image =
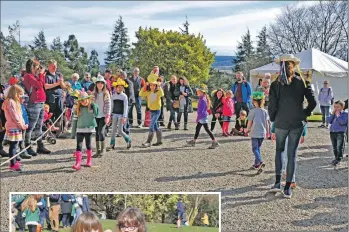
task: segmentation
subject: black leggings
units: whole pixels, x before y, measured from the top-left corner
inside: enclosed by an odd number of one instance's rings
[[[31,232],[36,232],[37,228],[37,225],[28,225],[28,231]]]
[[[213,141],[215,138],[210,130],[209,131],[208,124],[206,123],[202,124],[198,122],[196,128],[196,130],[194,138],[196,140],[198,137],[202,126],[203,126],[205,130]]]
[[[105,130],[106,126],[105,121],[105,117],[101,117],[103,118],[96,118],[97,126],[95,129],[96,131],[96,141],[104,141],[105,139]]]
[[[85,137],[85,139],[86,149],[89,150],[93,149],[91,147],[91,141],[92,133],[77,133],[76,136],[77,142],[77,146],[76,151],[80,151],[81,153],[82,149],[82,144]]]
[[[222,115],[221,113],[219,118],[216,118],[215,114],[214,113],[212,118],[211,125],[211,131],[213,131],[215,127],[217,119],[218,121],[221,126],[222,129],[223,127],[223,122]]]
[[[3,150],[3,146],[2,143],[4,139],[5,134],[5,130],[1,132],[0,133],[0,150]]]

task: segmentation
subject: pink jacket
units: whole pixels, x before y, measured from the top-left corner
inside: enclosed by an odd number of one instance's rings
[[[225,116],[232,117],[234,114],[234,102],[232,98],[224,97],[222,98],[223,108],[223,116]]]
[[[18,107],[14,100],[10,99],[8,99],[4,101],[3,106],[2,105],[5,114],[6,120],[7,120],[5,126],[6,130],[13,129],[19,129],[23,130],[25,125],[24,119],[23,119],[21,110],[21,106],[19,104],[19,109]]]

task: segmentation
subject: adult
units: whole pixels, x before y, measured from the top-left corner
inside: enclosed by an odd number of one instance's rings
[[[233,99],[235,104],[235,109],[236,119],[238,119],[241,110],[245,110],[248,115],[249,111],[250,101],[252,91],[250,83],[245,80],[242,72],[238,71],[236,74],[236,80],[237,80],[233,85],[231,89],[234,95]]]
[[[0,157],[9,157],[9,154],[4,150],[3,149],[3,142],[5,134],[5,127],[6,119],[5,114],[2,108],[2,105],[4,101],[4,89],[5,89],[3,85],[1,85],[0,92]]]
[[[270,99],[268,110],[270,116],[270,120],[275,123],[275,134],[272,134],[272,139],[276,141],[275,168],[276,181],[274,185],[271,189],[272,192],[282,192],[281,181],[283,162],[283,152],[285,149],[286,138],[288,138],[287,155],[288,159],[286,173],[286,183],[283,191],[285,198],[292,198],[292,190],[290,187],[296,168],[296,153],[307,118],[315,108],[317,103],[310,83],[303,80],[295,71],[295,66],[301,63],[299,59],[292,55],[283,55],[275,62],[280,64],[280,74],[276,80],[271,85],[269,95],[269,101]],[[303,108],[304,99],[305,97],[308,103],[307,108]]]
[[[61,197],[61,206],[62,220],[63,228],[65,228],[70,227],[70,220],[72,209],[73,203],[73,199],[71,194],[62,194]]]
[[[223,105],[222,98],[224,95],[224,91],[223,89],[219,89],[212,92],[213,101],[213,104],[211,108],[212,114],[211,129],[212,133],[215,127],[217,119],[222,129],[223,125],[223,120],[222,116],[223,112]]]
[[[59,194],[50,194],[49,197],[50,206],[49,211],[50,224],[51,226],[52,232],[58,232],[59,228],[59,215],[61,211],[61,204],[60,206],[61,200],[61,195]]]
[[[139,76],[139,68],[135,67],[133,71],[133,77],[129,79],[133,84],[135,98],[135,102],[129,107],[129,111],[128,115],[130,127],[134,126],[133,125],[133,106],[135,106],[137,114],[137,120],[138,128],[141,128],[142,126],[142,113],[141,109],[142,105],[142,99],[139,95],[140,90],[144,87],[145,83],[144,79],[143,78]]]
[[[128,87],[125,88],[125,94],[127,95],[129,103],[128,102],[129,107],[128,108],[128,112],[130,112],[132,106],[135,101],[135,96],[133,83],[129,78],[128,80],[127,73],[124,71],[120,71],[119,77],[127,83]],[[130,124],[129,119],[125,122],[124,129],[125,133],[129,135],[130,133]]]
[[[179,90],[177,87],[177,77],[174,75],[172,75],[170,81],[165,84],[164,92],[166,99],[166,105],[167,111],[170,111],[170,115],[169,120],[167,127],[169,129],[171,129],[172,120],[174,122],[175,128],[176,130],[180,130],[177,121],[177,117],[179,105],[179,101],[178,101],[180,94]]]
[[[260,78],[257,85],[255,89],[256,92],[261,85],[263,80],[264,79]]]
[[[178,218],[177,223],[177,227],[180,228],[182,224],[182,220],[184,219],[185,220],[184,216],[185,214],[185,209],[184,204],[182,198],[179,198],[179,199],[177,203],[177,211],[178,215],[177,220]]]
[[[82,89],[83,87],[85,91],[88,91],[90,85],[94,83],[91,80],[91,74],[88,72],[86,72],[84,76],[84,78],[81,82]]]
[[[328,128],[328,124],[327,120],[330,114],[330,108],[333,103],[333,100],[334,98],[332,89],[329,84],[329,81],[325,80],[323,84],[323,88],[321,88],[318,97],[318,103],[319,101],[322,117],[322,124],[318,127],[321,128]]]
[[[46,100],[46,96],[44,87],[45,85],[45,78],[44,74],[46,69],[40,66],[40,62],[34,59],[29,59],[26,63],[26,74],[24,77],[24,83],[25,89],[29,97],[29,99],[27,107],[27,111],[29,122],[28,128],[26,132],[25,139],[25,146],[28,147],[27,152],[30,156],[35,156],[39,153],[44,154],[48,154],[52,152],[45,148],[41,136],[37,142],[38,147],[36,153],[30,145],[33,132],[38,137],[42,135],[42,127],[44,115],[44,104]]]
[[[265,102],[264,107],[267,111],[268,110],[269,100],[269,95],[271,75],[268,73],[266,73],[264,78],[262,80],[261,85],[256,88],[256,92],[263,92],[265,97]]]
[[[78,73],[74,73],[72,76],[70,81],[68,82],[71,84],[71,88],[74,90],[79,90],[79,92],[82,88],[82,86],[80,82],[79,81],[79,75]]]
[[[90,210],[90,205],[88,195],[83,195],[83,199],[82,212],[89,212]]]
[[[108,68],[108,69],[105,70],[104,77],[107,84],[107,86],[110,92],[112,86],[111,79],[110,81],[112,74],[112,70]]]
[[[192,107],[191,98],[190,98],[193,94],[192,90],[190,87],[189,82],[186,77],[182,76],[183,77],[180,77],[176,87],[179,92],[179,110],[177,119],[178,127],[180,126],[181,118],[182,114],[184,114],[184,130],[188,130],[188,113],[193,111]]]

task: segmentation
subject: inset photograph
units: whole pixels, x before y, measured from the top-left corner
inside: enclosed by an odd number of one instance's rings
[[[220,193],[187,193],[183,194],[153,193],[130,193],[62,193],[59,192],[55,193],[10,193],[10,231],[47,232],[165,232],[220,232]]]

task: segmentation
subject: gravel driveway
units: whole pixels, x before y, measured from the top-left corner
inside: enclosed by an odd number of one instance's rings
[[[46,146],[56,152],[49,155],[40,155],[33,159],[24,161],[24,170],[21,174],[8,171],[7,164],[1,167],[1,231],[8,231],[8,202],[9,192],[25,192],[80,191],[78,192],[113,191],[123,192],[132,191],[220,191],[222,195],[222,232],[229,231],[304,231],[308,230],[317,231],[348,231],[348,168],[347,157],[340,168],[336,170],[329,164],[333,157],[330,144],[329,134],[326,130],[317,128],[317,124],[310,123],[306,142],[299,148],[296,179],[297,185],[293,198],[289,200],[282,198],[280,194],[275,195],[267,192],[274,181],[274,144],[270,141],[265,141],[261,151],[267,166],[262,174],[255,176],[256,171],[249,169],[254,159],[251,150],[249,138],[239,137],[224,138],[220,136],[219,124],[216,128],[217,137],[222,146],[215,150],[206,149],[210,144],[209,137],[203,133],[195,148],[184,147],[185,141],[193,137],[195,124],[191,123],[188,130],[169,131],[164,129],[164,145],[158,148],[152,147],[147,149],[141,148],[141,143],[145,141],[148,129],[133,129],[131,137],[133,146],[130,150],[126,150],[126,145],[121,138],[117,138],[117,149],[106,154],[101,158],[92,160],[94,167],[90,168],[84,167],[78,172],[73,171],[72,166],[74,162],[72,155],[76,146],[75,141],[70,139],[58,140],[57,144]],[[189,114],[190,121],[194,121],[194,114]]]

